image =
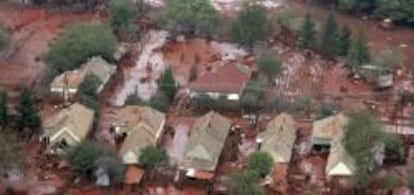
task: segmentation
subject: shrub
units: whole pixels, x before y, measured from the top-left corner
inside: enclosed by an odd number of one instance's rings
[[[216,10],[212,7],[211,3],[207,0],[170,0],[165,7],[166,9],[164,14],[163,19],[167,26],[167,28],[177,33],[194,34],[210,35],[215,32],[219,22],[219,16]]]
[[[267,16],[264,9],[260,5],[253,3],[245,3],[238,15],[236,19],[232,24],[231,29],[231,36],[234,41],[240,44],[245,46],[252,47],[255,42],[265,40],[267,32],[267,25],[268,21]]]
[[[88,74],[84,79],[79,86],[79,94],[84,96],[88,96],[92,98],[97,98],[97,93],[98,89],[102,83],[101,79],[100,78],[93,74]]]
[[[110,155],[113,153],[106,146],[94,141],[85,141],[73,147],[69,148],[68,149],[65,154],[65,159],[67,159],[73,169],[82,173],[87,174],[92,173],[90,172],[94,169],[96,161],[99,159],[104,156]]]
[[[264,189],[256,183],[258,182],[260,178],[260,174],[253,170],[246,170],[242,172],[240,172],[235,174],[230,177],[231,189],[231,194],[234,195],[264,195],[265,193]]]
[[[110,23],[115,32],[123,31],[129,28],[130,25],[132,25],[132,22],[137,11],[132,1],[128,0],[111,0],[109,8],[109,16]]]
[[[164,149],[160,149],[153,146],[147,146],[141,150],[141,153],[138,160],[141,165],[148,168],[152,168],[163,163],[168,162],[168,157],[167,153]]]
[[[267,53],[260,56],[258,64],[260,69],[262,72],[263,73],[268,76],[269,79],[271,79],[276,76],[282,72],[282,64],[280,60],[277,56],[277,55],[269,53]]]
[[[149,106],[153,108],[162,112],[166,112],[168,109],[170,102],[169,98],[167,96],[164,92],[160,91],[159,91],[152,97],[149,103]]]
[[[274,160],[271,155],[265,152],[256,152],[248,156],[247,161],[247,163],[248,169],[256,171],[261,177],[264,177],[269,174],[272,169],[274,162]]]
[[[309,13],[306,16],[300,29],[298,35],[297,45],[302,48],[306,49],[310,49],[315,47],[316,43],[316,31],[315,24]]]
[[[159,82],[159,90],[163,92],[168,98],[169,102],[172,102],[177,91],[177,84],[174,78],[174,76],[172,70],[169,68],[165,70],[164,73]]]
[[[132,94],[128,96],[125,102],[125,105],[146,105],[146,102],[140,98],[137,94]]]

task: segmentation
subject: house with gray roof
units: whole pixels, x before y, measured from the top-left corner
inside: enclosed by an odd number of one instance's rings
[[[185,175],[188,177],[202,179],[211,179],[214,175],[220,157],[232,125],[232,121],[216,112],[211,111],[197,119],[192,127],[185,149],[184,156],[179,165],[180,169],[186,171]]]

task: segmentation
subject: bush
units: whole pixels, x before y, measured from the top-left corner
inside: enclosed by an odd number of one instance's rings
[[[94,164],[94,169],[102,168],[102,169],[106,170],[109,175],[115,183],[119,183],[123,182],[124,177],[125,169],[126,168],[121,159],[113,153],[112,153],[101,156],[97,159]]]
[[[162,112],[166,112],[168,109],[170,102],[169,98],[167,96],[164,92],[161,92],[159,91],[152,97],[149,103],[149,106],[153,108]]]
[[[139,105],[143,106],[146,105],[146,102],[140,98],[137,94],[132,94],[128,96],[125,102],[125,105]]]
[[[282,64],[278,56],[274,54],[268,53],[267,53],[260,56],[258,64],[260,69],[262,72],[263,73],[268,76],[269,79],[271,79],[276,76],[280,74],[282,71]]]
[[[92,98],[97,98],[97,93],[98,89],[102,83],[101,79],[95,75],[93,74],[88,74],[84,79],[79,86],[79,91],[78,93],[82,96],[88,96]]]
[[[69,70],[72,70],[77,68],[89,58],[91,57],[100,55],[106,59],[112,59],[112,56],[115,51],[117,42],[116,38],[109,27],[105,25],[94,23],[78,23],[69,26],[64,29],[63,34],[59,37],[57,41],[52,44],[44,59],[47,65],[53,70],[59,73]]]
[[[380,144],[384,142],[384,137],[388,135],[384,132],[384,126],[369,112],[365,111],[363,112],[353,113],[350,115],[350,119],[346,128],[344,139],[344,146],[349,155],[354,159],[356,167],[355,175],[353,177],[355,186],[359,188],[363,188],[367,187],[370,183],[370,179],[369,166],[372,159],[371,150],[376,144]]]
[[[210,35],[215,32],[217,27],[219,23],[219,16],[216,10],[212,7],[211,3],[207,0],[170,0],[165,7],[166,8],[165,13],[163,17],[164,22],[167,26],[167,28],[177,33],[192,34]]]
[[[163,163],[168,162],[168,157],[167,153],[164,149],[160,149],[153,146],[147,146],[141,150],[141,153],[138,160],[140,165],[141,165],[148,168],[152,168]]]
[[[135,6],[132,1],[128,0],[111,0],[109,8],[109,12],[110,18],[109,16],[110,23],[115,32],[124,31],[129,28],[130,25],[132,25],[132,22],[137,11]]]
[[[94,141],[85,141],[73,147],[69,148],[68,149],[65,154],[65,158],[70,164],[73,169],[82,173],[86,174],[90,174],[93,169],[95,168],[95,164],[101,157],[105,156],[112,155],[112,151],[107,148],[106,146]]]
[[[265,193],[264,189],[256,183],[258,182],[260,178],[260,174],[253,170],[245,170],[245,171],[238,173],[235,174],[230,177],[231,189],[231,194],[234,195],[264,195]]]
[[[172,102],[174,99],[175,95],[177,91],[177,82],[175,81],[173,73],[171,69],[169,68],[167,68],[164,72],[164,73],[159,82],[159,90],[163,92],[168,98],[169,102]]]
[[[268,21],[267,16],[264,9],[259,5],[255,3],[245,3],[243,7],[240,11],[236,20],[232,23],[231,30],[231,36],[234,41],[240,44],[251,48],[255,42],[265,40],[267,33],[267,25]]]
[[[310,49],[315,47],[316,43],[316,29],[315,24],[309,13],[308,13],[305,18],[301,27],[300,28],[298,35],[297,45],[302,48],[305,49]]]
[[[356,68],[360,67],[362,65],[369,63],[371,59],[370,53],[367,44],[367,42],[363,33],[360,33],[357,39],[353,42],[352,47],[351,47],[347,57],[347,62],[351,67]]]
[[[264,177],[268,175],[272,169],[274,162],[274,160],[270,154],[263,152],[256,152],[248,156],[247,161],[247,163],[248,169],[256,171],[261,177]]]
[[[317,119],[322,119],[326,117],[330,116],[336,113],[341,110],[341,107],[339,105],[333,104],[324,104],[320,106],[317,112]]]

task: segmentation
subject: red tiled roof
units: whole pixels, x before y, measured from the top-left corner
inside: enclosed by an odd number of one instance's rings
[[[214,71],[210,71],[201,76],[196,80],[189,85],[190,90],[201,92],[208,92],[231,93],[240,93],[246,81],[249,79],[250,71],[248,68],[241,65],[231,64],[227,64],[218,68]]]
[[[130,165],[129,167],[128,165],[126,172],[125,171],[124,183],[127,184],[131,185],[134,184],[139,184],[143,176],[145,171],[142,169],[138,167]]]

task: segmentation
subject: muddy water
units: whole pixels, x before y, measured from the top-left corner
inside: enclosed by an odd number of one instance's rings
[[[126,98],[130,95],[136,93],[144,100],[148,100],[156,93],[157,89],[157,80],[162,74],[165,69],[165,65],[162,52],[159,51],[160,49],[165,43],[169,34],[165,31],[156,31],[154,30],[147,33],[147,34],[144,38],[145,42],[143,45],[141,53],[138,57],[135,65],[133,68],[124,70],[125,78],[124,86],[120,87],[120,90],[117,94],[113,103],[114,105],[119,106],[124,105]]]

